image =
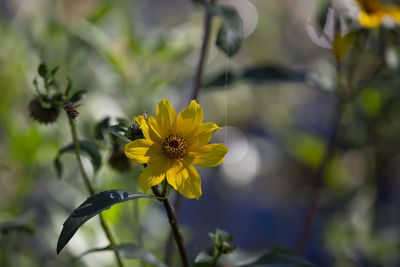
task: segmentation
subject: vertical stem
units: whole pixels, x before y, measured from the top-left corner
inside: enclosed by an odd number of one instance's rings
[[[163,196],[159,191],[157,186],[153,186],[155,187],[152,187],[153,193],[158,197],[165,197],[162,201],[164,205],[170,225],[171,225],[173,235],[181,257],[182,262],[184,267],[190,267],[189,263],[183,243],[183,239],[180,233],[177,218],[176,218],[174,210],[169,201],[167,197]]]
[[[212,29],[212,21],[213,15],[210,11],[210,8],[215,4],[216,0],[205,0],[203,4],[204,4],[204,11],[205,9],[204,18],[203,39],[200,54],[196,72],[194,79],[193,89],[191,99],[197,100],[200,88],[201,88],[204,71],[206,63],[207,55],[209,46],[211,29]],[[166,265],[171,265],[173,250],[174,248],[172,244],[173,236],[174,232],[170,232],[169,236],[166,243],[165,253],[164,257]],[[174,205],[176,212],[176,217],[179,218],[179,212],[182,201],[182,195],[178,194],[174,203]]]
[[[140,213],[139,205],[138,201],[133,201],[132,203],[133,207],[134,219],[135,223],[135,227],[134,232],[137,238],[138,244],[139,246],[143,247],[143,240],[141,228]],[[145,267],[146,265],[146,263],[142,261],[140,262],[140,266]],[[137,188],[137,185],[135,182],[135,192]]]
[[[204,23],[203,40],[201,48],[199,60],[197,68],[196,75],[194,81],[193,91],[191,99],[197,100],[199,90],[200,89],[202,85],[202,81],[207,55],[209,45],[211,28],[212,28],[212,19],[213,15],[210,11],[210,8],[214,5],[215,1],[216,0],[205,0],[204,3],[205,14],[204,17]]]
[[[340,98],[336,98],[336,104],[334,112],[334,123],[331,136],[329,140],[323,157],[314,177],[313,186],[309,206],[305,216],[300,234],[297,245],[297,255],[301,256],[303,254],[308,242],[311,230],[315,219],[319,201],[321,188],[323,184],[322,180],[326,169],[330,161],[334,154],[335,148],[337,144],[338,138],[338,131],[342,114],[343,106],[343,102]]]
[[[95,193],[94,189],[83,167],[83,165],[80,156],[80,149],[78,135],[76,129],[75,121],[70,119],[69,118],[70,129],[71,127],[71,132],[75,149],[75,153],[81,174],[87,189],[91,196]],[[108,239],[113,250],[119,267],[124,267],[124,266],[118,252],[115,247],[115,242],[113,236],[104,219],[102,215],[103,214],[99,214],[100,222],[104,232],[106,235],[107,239]]]

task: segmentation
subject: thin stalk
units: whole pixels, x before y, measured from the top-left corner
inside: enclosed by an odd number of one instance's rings
[[[183,239],[180,233],[179,228],[178,221],[175,214],[174,210],[169,201],[167,197],[163,196],[159,191],[157,186],[152,187],[152,189],[153,193],[158,197],[162,197],[163,198],[162,202],[163,202],[172,231],[175,241],[179,251],[182,263],[184,267],[190,267],[189,263],[183,243]]]
[[[216,0],[205,0],[204,3],[205,14],[204,17],[204,22],[203,39],[197,69],[194,81],[192,97],[190,98],[196,100],[198,97],[199,89],[201,88],[202,84],[203,75],[209,47],[211,28],[212,30],[212,21],[213,15],[210,9],[214,4]]]
[[[312,190],[309,206],[304,219],[297,245],[297,255],[303,255],[304,251],[307,246],[312,227],[315,219],[318,207],[320,197],[320,193],[323,183],[323,176],[328,165],[334,154],[336,146],[337,146],[339,127],[342,115],[344,102],[341,99],[337,98],[336,103],[334,114],[334,123],[331,136],[328,142],[326,150],[319,166],[315,173]]]
[[[134,201],[132,202],[133,208],[134,218],[135,224],[135,228],[134,230],[137,240],[139,246],[143,247],[143,240],[141,228],[140,213],[139,205],[138,201]],[[146,265],[146,263],[142,261],[140,262],[140,266],[145,267]],[[135,192],[137,188],[137,185],[135,182]]]
[[[200,89],[202,85],[203,76],[209,47],[212,25],[212,21],[213,15],[211,12],[210,8],[215,4],[216,0],[204,0],[204,8],[205,12],[204,14],[203,33],[203,37],[199,59],[196,72],[194,79],[193,89],[191,97],[192,100],[197,100]],[[174,233],[171,231],[167,240],[166,245],[164,258],[167,265],[171,265],[172,260],[172,256],[174,248],[172,244],[173,236]],[[181,195],[177,194],[174,205],[176,212],[176,217],[179,218],[179,211],[183,200]]]
[[[81,174],[87,189],[90,194],[91,195],[95,194],[95,190],[88,177],[85,170],[84,170],[80,155],[80,149],[78,136],[76,128],[75,121],[70,119],[69,120],[70,127],[71,129],[71,133],[75,149],[75,153]],[[118,252],[115,247],[115,242],[113,236],[104,219],[102,215],[103,214],[99,214],[100,222],[104,232],[106,235],[107,239],[108,239],[113,250],[119,267],[124,267],[123,263]]]

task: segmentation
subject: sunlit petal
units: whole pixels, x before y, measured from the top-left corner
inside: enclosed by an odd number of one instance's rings
[[[144,164],[150,162],[150,157],[149,153],[150,147],[155,143],[150,140],[146,139],[139,139],[134,141],[133,141],[125,145],[125,153],[127,157],[137,162],[137,163]]]
[[[169,161],[167,160],[160,160],[151,163],[143,170],[139,178],[139,184],[140,186],[143,190],[145,192],[153,186],[154,186],[160,183],[164,180],[166,173],[169,168]]]
[[[158,104],[156,112],[156,119],[158,127],[159,130],[162,137],[164,138],[174,133],[176,128],[176,112],[167,99],[162,99]]]
[[[134,118],[137,123],[139,124],[146,139],[149,139],[156,143],[161,144],[163,140],[162,141],[161,136],[157,127],[156,119],[152,116],[151,115],[147,115],[147,119],[146,119],[141,115],[139,116]]]
[[[203,123],[196,131],[194,135],[187,140],[188,146],[189,146],[191,151],[196,151],[202,147],[203,146],[209,143],[213,133],[217,130],[221,129],[217,124],[210,122],[206,122],[208,123]]]
[[[187,166],[186,165],[187,174],[188,172],[189,177],[182,182],[177,189],[177,191],[187,198],[190,199],[196,198],[197,200],[202,195],[201,182],[200,176],[196,169],[191,165]]]
[[[209,144],[204,146],[199,150],[195,152],[191,152],[190,155],[195,157],[194,158],[193,164],[203,167],[213,167],[217,166],[222,163],[224,159],[224,155],[226,154],[228,150],[225,145],[221,144]]]
[[[178,134],[182,136],[183,138],[188,139],[192,136],[194,131],[199,127],[200,127],[203,121],[203,112],[202,107],[198,104],[197,104],[195,100],[192,100],[190,105],[180,112],[177,119],[177,130]]]
[[[167,171],[166,175],[168,183],[176,190],[182,185],[189,176],[188,172],[184,166],[183,165],[182,161],[176,161],[174,165]]]

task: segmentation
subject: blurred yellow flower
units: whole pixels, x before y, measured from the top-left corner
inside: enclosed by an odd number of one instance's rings
[[[160,183],[166,178],[168,183],[174,187],[180,194],[189,199],[194,198],[198,199],[202,193],[200,176],[192,164],[203,167],[214,167],[222,163],[228,150],[223,144],[208,144],[214,131],[221,129],[214,123],[208,122],[203,124],[203,112],[202,107],[193,100],[190,105],[180,112],[178,116],[168,100],[164,99],[158,103],[156,114],[156,119],[148,114],[145,118],[142,114],[135,119],[142,129],[145,138],[136,140],[125,145],[125,153],[127,157],[141,164],[148,164],[139,177],[139,183],[141,187],[145,192],[151,187]]]
[[[386,20],[390,23],[394,23],[399,24],[400,22],[400,8],[396,6],[382,5],[380,0],[356,0],[361,10],[358,19],[362,27],[367,28],[373,28],[381,26]]]

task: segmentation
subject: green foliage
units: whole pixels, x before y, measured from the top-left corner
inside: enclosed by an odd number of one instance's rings
[[[63,224],[63,228],[59,237],[57,244],[57,254],[61,251],[74,235],[79,228],[87,221],[96,215],[105,210],[111,208],[113,205],[131,200],[142,198],[156,198],[152,196],[139,193],[131,192],[123,190],[108,190],[97,194],[90,197],[85,201],[77,208],[73,212],[67,219]]]
[[[136,244],[132,243],[128,243],[124,244],[114,245],[121,257],[122,257],[126,259],[135,259],[143,261],[141,262],[146,262],[151,264],[156,267],[167,267],[167,265],[166,265],[159,260],[153,254],[142,247]],[[105,246],[107,247],[100,248],[96,248],[90,249],[79,256],[75,259],[78,259],[88,254],[95,252],[99,252],[112,250],[112,246]]]
[[[80,91],[76,91],[69,99],[72,103],[75,103],[82,99],[86,96],[87,92],[87,90],[78,90]]]
[[[215,266],[221,256],[225,254],[229,254],[233,252],[237,247],[231,245],[231,241],[233,240],[233,236],[229,235],[225,230],[217,229],[215,233],[209,233],[210,238],[213,244],[213,256],[210,256],[207,252],[203,251],[195,258],[194,262],[196,267],[202,267]]]
[[[306,71],[299,69],[294,69],[283,66],[273,65],[266,63],[246,68],[241,71],[234,72],[230,71],[221,73],[210,79],[205,85],[205,87],[209,87],[227,86],[239,81],[252,83],[255,84],[260,84],[268,82],[275,82],[279,81],[284,82],[306,82]]]
[[[81,151],[83,155],[88,156],[93,166],[95,172],[98,171],[101,166],[102,162],[102,157],[96,144],[90,141],[84,140],[80,140],[79,142],[79,146]],[[61,178],[63,171],[63,167],[60,159],[63,154],[68,153],[74,153],[75,151],[75,147],[73,143],[62,148],[59,152],[57,156],[54,161],[54,166],[56,169],[58,177]]]
[[[222,51],[229,57],[234,56],[240,49],[243,36],[243,22],[238,13],[233,7],[229,6],[220,5],[213,8],[213,12],[221,17],[223,21],[217,33],[216,46]]]
[[[104,137],[104,132],[108,129],[110,121],[110,117],[106,117],[95,125],[94,133],[95,139],[100,140],[104,140],[105,136]]]

